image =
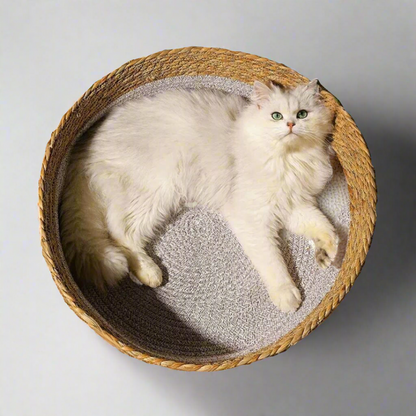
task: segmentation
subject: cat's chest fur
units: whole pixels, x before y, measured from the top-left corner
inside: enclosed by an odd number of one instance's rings
[[[319,149],[311,152],[306,152],[288,153],[271,158],[265,163],[263,171],[259,173],[259,178],[258,183],[260,187],[259,191],[263,194],[265,200],[283,214],[309,198],[318,194],[322,191],[332,174],[332,170],[328,154],[323,150]]]
[[[288,191],[295,191],[297,190],[301,192],[303,187],[306,187],[308,191],[313,191],[316,187],[320,188],[319,181],[319,177],[326,174],[321,170],[325,167],[323,161],[315,155],[295,154],[296,155],[289,154],[276,159],[272,163],[273,178],[278,186]]]

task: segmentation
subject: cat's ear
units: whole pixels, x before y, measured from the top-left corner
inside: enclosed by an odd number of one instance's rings
[[[272,91],[269,87],[261,82],[258,81],[254,81],[253,90],[250,98],[253,103],[257,104],[257,105],[260,109],[264,103],[268,101],[271,95]]]
[[[306,90],[310,91],[313,95],[320,95],[320,84],[318,79],[316,78],[312,80],[307,84],[306,85]]]

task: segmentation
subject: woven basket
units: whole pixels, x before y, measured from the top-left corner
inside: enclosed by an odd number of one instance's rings
[[[59,200],[65,166],[71,146],[81,133],[109,107],[122,97],[141,86],[155,81],[184,76],[216,76],[251,84],[256,80],[275,80],[286,86],[307,82],[306,78],[285,66],[257,56],[220,49],[192,47],[165,51],[129,62],[94,84],[63,117],[47,145],[39,183],[39,207],[41,242],[43,254],[55,282],[65,301],[74,312],[103,338],[124,353],[146,362],[180,370],[195,371],[211,371],[227,369],[257,361],[284,351],[305,337],[323,321],[338,305],[352,286],[365,260],[371,241],[376,218],[376,187],[374,173],[367,147],[351,116],[347,113],[336,98],[324,89],[323,94],[326,103],[336,114],[333,146],[343,170],[347,184],[350,203],[350,225],[345,255],[335,282],[320,302],[301,323],[278,339],[256,351],[208,362],[195,359],[177,360],[157,350],[151,352],[141,347],[140,343],[123,336],[114,322],[110,323],[94,308],[77,286],[70,273],[63,254],[59,234]],[[182,327],[177,325],[178,335]],[[108,301],[103,297],[103,304]]]

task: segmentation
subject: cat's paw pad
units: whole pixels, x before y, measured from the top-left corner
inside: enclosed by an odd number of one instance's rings
[[[332,263],[335,259],[338,249],[338,245],[339,239],[336,234],[324,234],[319,238],[314,241],[315,245],[315,254],[316,260],[319,266],[324,269],[328,268]]]
[[[301,295],[299,289],[293,284],[289,284],[282,286],[277,289],[271,293],[270,292],[270,297],[273,303],[283,312],[295,312],[299,308],[301,301]]]
[[[148,264],[150,265],[145,265],[141,267],[138,273],[138,280],[145,285],[150,287],[155,288],[161,285],[163,281],[162,271],[160,269],[155,263],[154,265]]]
[[[332,263],[331,259],[328,254],[323,248],[320,248],[316,250],[316,260],[319,266],[323,269],[324,269],[328,268],[331,264]]]

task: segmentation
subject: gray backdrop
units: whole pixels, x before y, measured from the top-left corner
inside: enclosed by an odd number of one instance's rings
[[[1,226],[0,264],[1,276],[1,358],[0,415],[24,415],[99,416],[114,415],[289,415],[312,416],[413,415],[415,410],[416,348],[415,306],[416,280],[415,239],[416,85],[413,75],[416,69],[416,5],[415,1],[245,1],[95,1],[0,0],[1,76],[0,80],[1,188],[0,210]],[[193,45],[222,47],[257,54],[288,65],[309,78],[318,77],[354,117],[371,150],[379,187],[378,224],[366,265],[350,294],[323,325],[286,353],[249,366],[218,373],[204,374],[175,372],[133,360],[107,344],[73,314],[60,297],[40,252],[37,215],[37,183],[46,142],[63,114],[91,84],[126,61],[164,49]]]

